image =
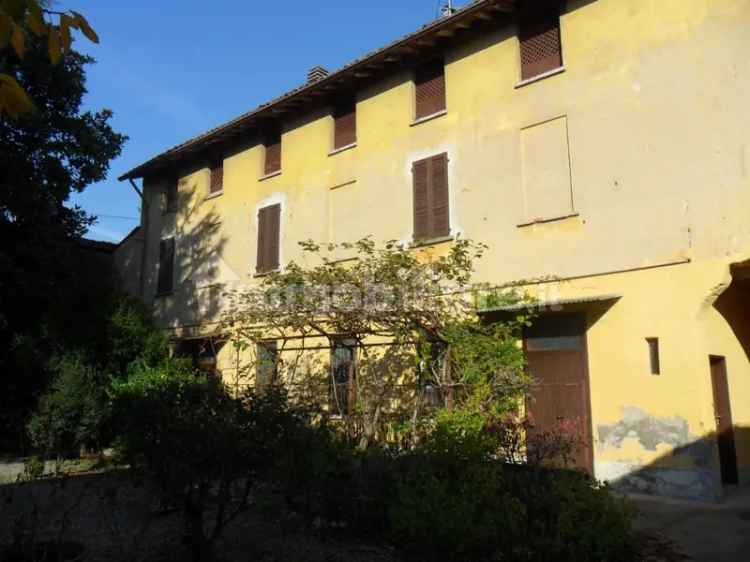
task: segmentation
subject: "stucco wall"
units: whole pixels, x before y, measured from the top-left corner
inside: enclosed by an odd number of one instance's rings
[[[730,263],[750,258],[750,112],[750,0],[571,0],[561,22],[565,72],[519,88],[518,42],[513,28],[489,32],[446,52],[447,114],[421,124],[413,125],[413,84],[406,70],[359,92],[357,147],[332,155],[332,118],[324,110],[284,124],[281,175],[261,181],[263,149],[253,138],[224,159],[224,194],[208,199],[208,170],[199,163],[180,174],[180,209],[177,215],[162,215],[155,203],[147,210],[145,297],[154,300],[159,239],[174,234],[177,239],[176,294],[154,301],[163,324],[173,327],[210,322],[222,308],[221,285],[254,283],[258,209],[268,203],[282,203],[281,262],[302,261],[298,240],[339,241],[372,234],[376,240],[412,240],[412,161],[443,152],[448,152],[452,233],[487,243],[491,248],[477,269],[478,280],[496,283],[549,276],[572,280],[555,287],[556,293],[623,295],[589,326],[589,351],[597,476],[616,479],[633,470],[654,469],[634,488],[670,487],[703,497],[717,494],[714,448],[700,448],[700,439],[714,431],[708,354],[726,355],[736,424],[750,428],[750,366],[734,331],[712,303],[726,287]],[[529,221],[556,218],[529,213],[528,195],[547,161],[555,183],[570,192],[571,216],[543,224]],[[659,378],[649,375],[645,337],[661,337],[664,371]],[[737,443],[745,481],[750,475],[750,444],[744,436]],[[157,202],[164,180],[146,178],[146,201]],[[564,129],[536,135],[546,123],[564,123]],[[662,434],[644,438],[637,433],[642,426]],[[699,446],[679,455],[672,452],[695,441]],[[338,221],[347,205],[352,214]]]

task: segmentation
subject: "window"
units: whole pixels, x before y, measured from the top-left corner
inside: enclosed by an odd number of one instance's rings
[[[650,365],[651,375],[661,375],[660,358],[659,339],[653,337],[651,338],[646,338],[648,345],[649,351]]]
[[[356,130],[356,101],[352,99],[338,104],[334,111],[334,151],[355,144],[357,139]]]
[[[415,87],[415,119],[421,119],[438,113],[446,109],[446,92],[444,68],[444,63],[442,59],[439,59],[420,66],[415,71],[414,79]]]
[[[331,364],[330,403],[332,412],[344,415],[352,412],[354,408],[356,399],[356,388],[355,384],[356,372],[356,341],[351,338],[335,340],[331,354]]]
[[[169,182],[165,189],[163,205],[163,212],[164,214],[176,212],[178,204],[178,182],[176,179]]]
[[[414,237],[415,241],[428,240],[448,236],[450,232],[448,176],[447,169],[448,160],[447,153],[439,155],[415,162],[413,168],[414,218]]]
[[[223,160],[218,160],[211,165],[210,170],[210,175],[209,194],[211,195],[223,192],[223,179],[224,175],[223,164]]]
[[[281,134],[280,130],[275,130],[267,133],[264,143],[265,148],[264,171],[264,175],[267,176],[281,171]]]
[[[570,149],[567,117],[563,116],[522,129],[520,134],[521,146],[521,163],[525,224],[554,220],[571,216],[575,214],[570,158]]]
[[[258,241],[257,252],[256,273],[266,273],[278,269],[279,265],[280,225],[280,218],[281,204],[276,204],[259,209],[258,215]]]
[[[430,347],[430,357],[421,360],[419,367],[419,388],[423,405],[427,407],[438,408],[445,406],[445,397],[438,381],[442,374],[445,358],[445,346],[437,342],[433,342]],[[447,394],[453,394],[450,389]]]
[[[278,350],[276,341],[265,341],[257,344],[256,349],[256,358],[257,362],[256,369],[256,388],[261,389],[266,388],[276,381],[278,372]]]
[[[168,294],[173,291],[173,287],[175,248],[175,241],[173,237],[160,241],[158,279],[157,294],[162,295]]]
[[[543,7],[528,8],[521,14],[519,34],[521,66],[521,80],[527,80],[562,67],[562,56],[559,17],[559,9],[553,5],[548,4]]]

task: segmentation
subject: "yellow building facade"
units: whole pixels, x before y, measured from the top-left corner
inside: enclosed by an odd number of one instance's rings
[[[750,0],[569,0],[556,15],[561,62],[536,74],[524,66],[524,43],[537,36],[523,34],[524,6],[514,0],[480,0],[334,73],[312,79],[297,90],[150,160],[121,179],[143,178],[143,213],[132,270],[142,298],[153,305],[160,323],[179,339],[213,334],[227,288],[257,284],[259,210],[278,204],[278,262],[303,261],[298,241],[344,242],[370,235],[377,241],[415,242],[414,162],[445,153],[449,234],[427,242],[439,248],[459,236],[488,244],[489,250],[477,266],[477,281],[500,285],[525,279],[543,306],[540,314],[582,318],[582,398],[589,418],[593,474],[626,490],[717,500],[731,483],[750,484],[750,111]],[[437,57],[443,62],[444,108],[420,117],[416,69]],[[356,101],[356,142],[336,149],[336,103],[344,93]],[[539,357],[566,349],[568,332],[540,334]],[[280,129],[280,172],[268,174],[269,132]],[[171,290],[159,291],[160,255],[171,250],[166,241],[172,240]],[[235,353],[227,346],[219,356],[219,368],[229,374],[236,365]]]

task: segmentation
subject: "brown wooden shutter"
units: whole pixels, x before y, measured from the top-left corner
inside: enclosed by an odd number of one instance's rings
[[[280,204],[270,206],[259,209],[258,234],[258,241],[256,271],[262,273],[275,270],[279,267],[280,227],[280,212],[281,208]]]
[[[413,168],[414,202],[414,240],[426,240],[450,235],[448,170],[447,166],[448,162],[447,154],[443,153],[414,163]]]
[[[342,148],[356,143],[356,103],[351,101],[338,105],[334,113],[334,149]]]
[[[174,265],[175,249],[175,244],[174,237],[160,241],[159,262],[158,280],[157,291],[158,294],[167,294],[173,292]]]
[[[416,107],[415,116],[418,119],[434,114],[446,109],[445,77],[443,60],[436,60],[419,67],[415,71],[415,103]]]
[[[165,199],[165,203],[164,212],[169,213],[176,212],[178,205],[178,179],[174,179],[169,181],[169,183],[166,189]]]
[[[267,175],[277,172],[281,170],[281,136],[280,132],[274,132],[276,133],[269,134],[265,142],[265,151],[264,174]]]
[[[209,191],[211,194],[218,193],[223,191],[223,161],[217,161],[211,166],[210,171],[210,182]]]
[[[414,240],[421,240],[429,238],[430,222],[429,191],[429,160],[422,160],[414,163],[413,168],[414,214]]]
[[[433,157],[431,161],[431,178],[432,182],[431,205],[431,237],[438,237],[450,235],[449,206],[449,196],[447,162],[447,154],[443,154]]]
[[[522,80],[526,80],[558,68],[562,66],[562,57],[559,18],[559,9],[547,3],[545,8],[522,14],[521,19],[519,37],[521,53]]]

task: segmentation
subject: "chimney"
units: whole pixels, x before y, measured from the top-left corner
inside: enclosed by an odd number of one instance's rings
[[[446,4],[441,8],[441,13],[442,17],[449,17],[453,15],[454,13],[458,11],[458,9],[454,7],[452,1],[448,0]]]
[[[308,73],[307,78],[307,84],[317,82],[329,75],[329,72],[323,67],[319,65],[315,65]]]

